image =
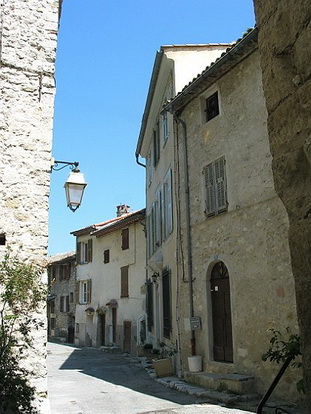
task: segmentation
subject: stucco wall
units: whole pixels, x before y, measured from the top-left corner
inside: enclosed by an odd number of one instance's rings
[[[237,372],[256,376],[256,390],[261,393],[269,386],[278,367],[262,361],[261,356],[268,349],[270,336],[269,328],[284,330],[288,325],[295,331],[297,327],[293,278],[291,272],[289,249],[287,236],[288,220],[284,207],[274,191],[266,123],[267,116],[262,88],[259,55],[257,51],[220,79],[218,83],[189,104],[180,116],[187,123],[191,212],[192,255],[193,261],[194,314],[202,317],[202,329],[196,332],[197,353],[203,355],[205,369],[210,372]],[[212,333],[210,273],[213,266],[217,261],[223,261],[229,270],[230,279],[234,364],[214,363],[212,348],[213,344]],[[221,156],[225,156],[228,194],[228,212],[209,218],[205,217],[203,168]],[[202,110],[206,97],[218,89],[220,97],[220,115],[208,122],[203,121]],[[187,355],[189,341],[188,284],[182,284],[183,340],[184,361]],[[287,397],[295,395],[295,383],[289,376],[275,392],[280,396]],[[183,220],[183,234],[186,228]]]
[[[59,3],[54,0],[2,0],[1,5],[1,61],[0,74],[1,86],[0,99],[1,103],[0,112],[0,192],[0,233],[6,235],[6,243],[23,258],[42,262],[47,253],[48,231],[48,206],[53,113],[55,89],[54,74],[55,56],[57,41]],[[38,376],[36,383],[38,391],[42,394],[46,393],[46,375],[45,360],[46,326],[34,333],[36,348],[31,354],[30,364]],[[4,253],[6,246],[0,246],[0,255]],[[42,312],[41,318],[45,326],[45,319]]]
[[[111,335],[111,307],[105,305],[114,298],[117,302],[117,333],[116,344],[123,347],[123,321],[132,321],[132,350],[134,353],[136,340],[138,336],[137,327],[137,322],[140,317],[144,316],[144,291],[142,288],[145,282],[145,275],[146,247],[144,229],[143,224],[139,222],[129,226],[129,249],[121,250],[121,229],[109,233],[100,237],[92,236],[93,242],[93,258],[91,263],[77,266],[77,280],[83,280],[92,279],[92,292],[91,303],[84,305],[81,304],[76,306],[76,321],[79,325],[79,333],[76,333],[77,342],[81,345],[87,345],[85,341],[85,333],[89,334],[92,346],[99,346],[99,325],[98,315],[96,312],[91,316],[87,316],[85,311],[89,306],[93,307],[96,311],[100,308],[106,308],[105,312],[106,316],[106,345],[112,342]],[[129,297],[121,298],[121,267],[129,265],[128,281],[129,279]],[[110,258],[109,263],[103,263],[104,258],[103,253],[108,248],[110,252]],[[91,236],[80,236],[79,241],[86,242]]]

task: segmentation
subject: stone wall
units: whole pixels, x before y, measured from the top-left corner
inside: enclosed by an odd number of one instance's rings
[[[311,244],[311,143],[311,79],[311,51],[310,47],[311,37],[310,23],[311,17],[311,5],[309,0],[285,0],[280,2],[263,0],[254,0],[257,24],[259,28],[259,44],[263,77],[263,83],[268,113],[268,129],[270,145],[273,158],[273,169],[275,188],[286,208],[289,218],[289,238],[292,266],[295,282],[298,315],[302,344],[304,375],[308,409],[311,411],[311,332],[310,328],[311,312],[310,302],[311,292],[311,262],[310,258]]]
[[[4,254],[6,247],[9,246],[22,257],[42,263],[47,253],[48,231],[48,212],[53,115],[55,88],[54,71],[57,41],[59,10],[59,2],[54,0],[1,0],[1,44],[0,57],[1,61],[0,72],[1,91],[0,102],[0,230],[1,239],[0,256]],[[34,333],[37,347],[32,356],[31,365],[35,367],[38,379],[36,385],[39,393],[46,394],[46,370],[45,366],[46,346],[46,333],[45,328]],[[43,312],[40,316],[45,324],[45,317]]]
[[[266,121],[267,115],[263,93],[259,54],[257,49],[186,106],[180,116],[187,125],[192,248],[194,314],[202,318],[202,329],[196,331],[196,352],[203,356],[203,369],[208,372],[227,374],[234,372],[255,377],[254,391],[262,395],[268,387],[279,368],[277,364],[262,361],[262,356],[268,349],[271,336],[270,327],[283,332],[288,325],[294,333],[297,329],[294,288],[287,235],[289,223],[285,209],[274,189]],[[211,273],[213,267],[219,260],[225,264],[229,272],[233,345],[233,363],[216,361],[213,352],[213,335]],[[225,165],[227,181],[228,212],[207,218],[205,212],[204,167],[224,156],[226,161]],[[190,333],[188,315],[188,284],[182,284],[181,313],[184,320],[182,335],[183,359],[185,363],[188,354],[187,339]],[[281,399],[299,400],[295,384],[297,377],[294,372],[288,372],[282,384],[273,395]],[[206,98],[217,90],[219,94],[220,115],[207,122],[202,115]],[[182,220],[182,229],[184,234],[185,224]],[[181,205],[186,206],[182,198]]]

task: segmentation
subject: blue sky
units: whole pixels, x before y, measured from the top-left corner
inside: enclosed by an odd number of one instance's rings
[[[124,203],[130,205],[132,211],[145,208],[145,169],[136,164],[134,155],[155,56],[161,45],[173,44],[231,42],[240,37],[247,28],[254,26],[253,0],[221,0],[217,1],[197,0],[64,0],[58,42],[56,69],[56,83],[57,91],[55,105],[53,155],[56,160],[78,161],[88,184],[81,207],[73,214],[66,206],[63,185],[69,174],[69,168],[52,173],[51,181],[49,236],[49,255],[75,250],[75,239],[69,232],[115,217],[117,204]]]

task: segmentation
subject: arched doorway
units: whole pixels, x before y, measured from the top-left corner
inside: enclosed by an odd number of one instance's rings
[[[212,310],[213,332],[213,356],[215,361],[224,362],[233,362],[233,351],[232,330],[231,313],[230,290],[230,286],[228,269],[223,262],[218,262],[213,266],[211,274],[211,292]]]

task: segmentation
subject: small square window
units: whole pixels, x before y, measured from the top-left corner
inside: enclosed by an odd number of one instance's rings
[[[6,236],[3,232],[1,235],[0,233],[0,247],[2,244],[2,246],[6,245]]]
[[[219,109],[218,92],[216,92],[210,96],[206,99],[206,110],[205,108],[206,116],[206,122],[207,122],[212,119],[218,115],[219,115]]]

